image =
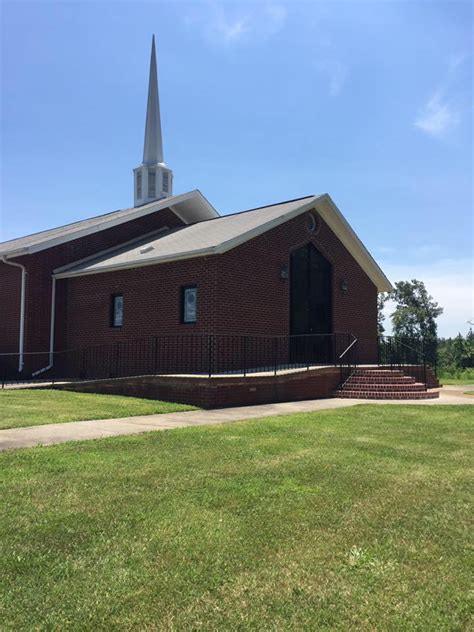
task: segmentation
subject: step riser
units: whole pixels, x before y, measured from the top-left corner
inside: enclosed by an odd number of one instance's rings
[[[373,391],[390,392],[394,391],[399,392],[404,392],[408,393],[413,392],[425,392],[425,388],[423,384],[408,384],[404,385],[398,384],[379,384],[375,383],[367,384],[356,384],[349,382],[344,385],[345,389],[353,391],[365,391],[369,390]]]
[[[413,384],[417,382],[414,377],[405,376],[401,377],[397,376],[391,377],[382,377],[378,376],[369,377],[351,376],[350,378],[351,382],[361,384],[371,384],[375,383],[380,384],[398,384],[402,385],[409,384]]]
[[[353,375],[357,377],[404,377],[404,372],[396,370],[392,371],[388,370],[371,370],[367,369],[365,370],[356,370]]]
[[[439,397],[439,391],[427,391],[423,379],[423,374],[419,371],[413,371],[412,375],[407,375],[400,369],[360,368],[355,370],[342,387],[336,391],[335,396],[344,398],[388,400],[413,400],[434,399]],[[430,387],[430,379],[428,379],[428,387]],[[427,373],[427,378],[431,377]]]
[[[336,393],[336,397],[345,398],[361,399],[408,400],[419,400],[439,398],[439,391],[431,392],[391,392],[391,393],[375,391],[360,391],[338,390]]]

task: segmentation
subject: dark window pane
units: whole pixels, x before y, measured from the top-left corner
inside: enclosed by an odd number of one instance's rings
[[[121,327],[123,324],[123,313],[124,303],[122,294],[113,296],[112,311],[112,326],[117,327]]]
[[[197,321],[197,287],[188,287],[183,289],[183,321],[186,323],[192,323]]]

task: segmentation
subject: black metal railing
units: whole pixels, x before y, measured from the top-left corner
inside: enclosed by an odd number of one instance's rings
[[[342,387],[357,367],[359,363],[358,340],[355,336],[351,335],[351,340],[349,340],[346,347],[339,356],[340,382],[340,387]]]
[[[427,390],[427,367],[431,365],[423,340],[393,337],[391,336],[380,336],[378,342],[379,365],[383,367],[389,367],[392,369],[399,369],[411,373],[416,373],[416,377],[422,382]]]
[[[355,349],[351,346],[354,336],[346,333],[310,334],[286,336],[265,336],[206,334],[181,334],[134,339],[64,351],[27,353],[23,354],[24,369],[18,373],[19,354],[0,354],[0,376],[3,387],[6,383],[51,382],[59,380],[78,380],[103,379],[141,375],[166,374],[211,376],[229,374],[239,374],[245,376],[259,372],[278,373],[316,366],[341,366],[341,372],[355,363]]]

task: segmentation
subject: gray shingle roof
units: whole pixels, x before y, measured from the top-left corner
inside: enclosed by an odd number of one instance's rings
[[[273,225],[286,221],[292,213],[299,211],[316,200],[316,195],[303,198],[204,221],[153,236],[139,242],[109,251],[101,256],[90,258],[76,265],[71,266],[60,276],[70,276],[96,273],[119,268],[139,267],[161,262],[219,253],[234,247],[236,240],[240,243],[249,239],[254,235],[269,229]]]
[[[195,215],[201,213],[207,218],[218,215],[198,190],[183,194],[169,197],[138,207],[123,209],[79,221],[69,224],[0,243],[0,256],[12,256],[36,252],[73,239],[102,230],[170,206],[175,206],[189,216],[192,221],[196,221]]]
[[[327,193],[319,196],[310,196],[196,223],[173,230],[154,235],[70,265],[55,271],[57,278],[78,276],[101,273],[113,270],[134,268],[195,257],[213,255],[225,252],[271,229],[314,207],[372,281],[379,291],[390,291],[392,287],[389,281]]]

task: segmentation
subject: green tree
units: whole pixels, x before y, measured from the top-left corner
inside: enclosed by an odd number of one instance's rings
[[[415,279],[409,281],[400,281],[395,284],[394,289],[390,294],[390,299],[394,301],[396,305],[394,312],[390,315],[394,336],[400,338],[423,341],[430,360],[434,361],[436,356],[437,334],[437,317],[443,313],[443,309],[428,292],[423,282]]]
[[[395,284],[394,290],[390,293],[390,298],[395,301],[396,305],[395,311],[391,315],[394,335],[402,337],[415,338],[421,338],[427,340],[432,339],[437,337],[437,327],[436,318],[443,313],[443,308],[429,295],[423,282],[415,279],[411,281],[400,281]]]
[[[467,364],[467,360],[468,354],[466,341],[460,333],[454,338],[452,346],[453,356],[453,363],[456,368],[465,368]]]
[[[378,314],[377,321],[378,331],[378,335],[381,336],[384,334],[385,330],[384,324],[383,324],[386,319],[385,315],[383,312],[385,305],[388,300],[390,295],[387,293],[379,293],[377,299]]]

